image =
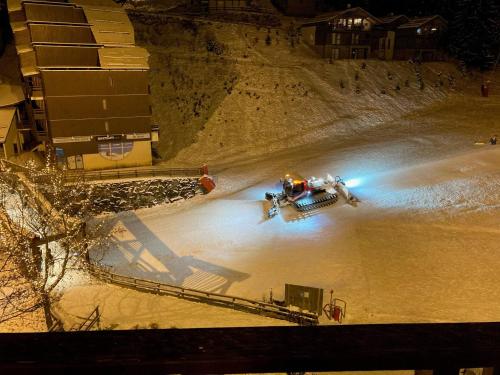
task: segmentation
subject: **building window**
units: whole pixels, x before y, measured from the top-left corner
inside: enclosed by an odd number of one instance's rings
[[[339,45],[341,41],[341,34],[339,33],[333,33],[332,36],[332,44],[337,45]]]
[[[98,151],[101,156],[109,160],[122,160],[132,151],[133,147],[133,142],[109,142],[103,143],[98,144]]]
[[[356,26],[360,26],[362,23],[362,19],[360,18],[355,18],[354,21],[354,25]]]
[[[418,35],[422,34],[422,29],[421,28],[417,28],[416,32],[418,33],[416,34],[420,34]]]
[[[352,34],[352,44],[355,45],[359,44],[359,34]]]
[[[46,131],[45,126],[45,121],[43,120],[35,120],[35,125],[36,131],[40,133],[40,132],[44,132]]]

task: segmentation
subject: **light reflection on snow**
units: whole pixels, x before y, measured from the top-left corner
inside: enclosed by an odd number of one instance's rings
[[[345,181],[345,183],[346,187],[351,188],[357,187],[361,185],[362,181],[362,179],[360,178],[353,178]]]

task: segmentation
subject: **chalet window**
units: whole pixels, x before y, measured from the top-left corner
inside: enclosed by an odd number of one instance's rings
[[[352,44],[359,44],[359,34],[352,34]]]
[[[132,151],[133,147],[133,142],[126,141],[128,142],[112,142],[102,143],[98,144],[98,151],[100,155],[106,159],[111,160],[122,160]]]
[[[341,34],[339,33],[336,33],[332,34],[332,44],[337,45],[339,45],[341,41]]]
[[[422,34],[422,29],[421,28],[417,28],[416,32],[418,33],[416,34],[420,34],[418,35]]]
[[[362,19],[360,18],[355,18],[354,21],[354,25],[356,26],[360,26],[362,23]]]

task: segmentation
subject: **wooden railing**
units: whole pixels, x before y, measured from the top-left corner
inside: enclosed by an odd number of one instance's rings
[[[95,171],[66,171],[66,180],[70,182],[80,180],[82,179],[88,181],[106,180],[127,178],[150,177],[200,177],[208,172],[206,166],[198,168],[169,168],[161,167],[139,168],[134,168]]]
[[[297,323],[301,325],[318,325],[318,320],[317,315],[310,313],[292,310],[288,308],[260,301],[235,296],[227,295],[177,286],[133,277],[120,275],[113,272],[107,267],[100,265],[90,264],[89,269],[92,274],[103,281],[141,291],[164,295],[168,295],[193,301],[205,303],[247,312]]]
[[[79,324],[75,324],[71,329],[73,331],[90,331],[97,323],[99,326],[99,323],[101,315],[99,310],[99,306],[96,306],[96,307],[83,322]]]

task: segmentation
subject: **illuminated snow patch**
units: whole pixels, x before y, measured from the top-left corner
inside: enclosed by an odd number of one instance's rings
[[[398,189],[390,190],[386,188],[383,192],[375,192],[376,196],[374,200],[377,207],[392,208],[415,209],[427,210],[444,209],[454,208],[459,209],[472,208],[484,205],[486,194],[473,194],[476,187],[472,181],[456,180],[455,181],[432,185],[427,185],[404,189]]]
[[[357,187],[361,185],[362,181],[362,179],[360,178],[352,178],[354,179],[349,179],[345,181],[344,182],[346,186],[346,187],[351,188]]]

